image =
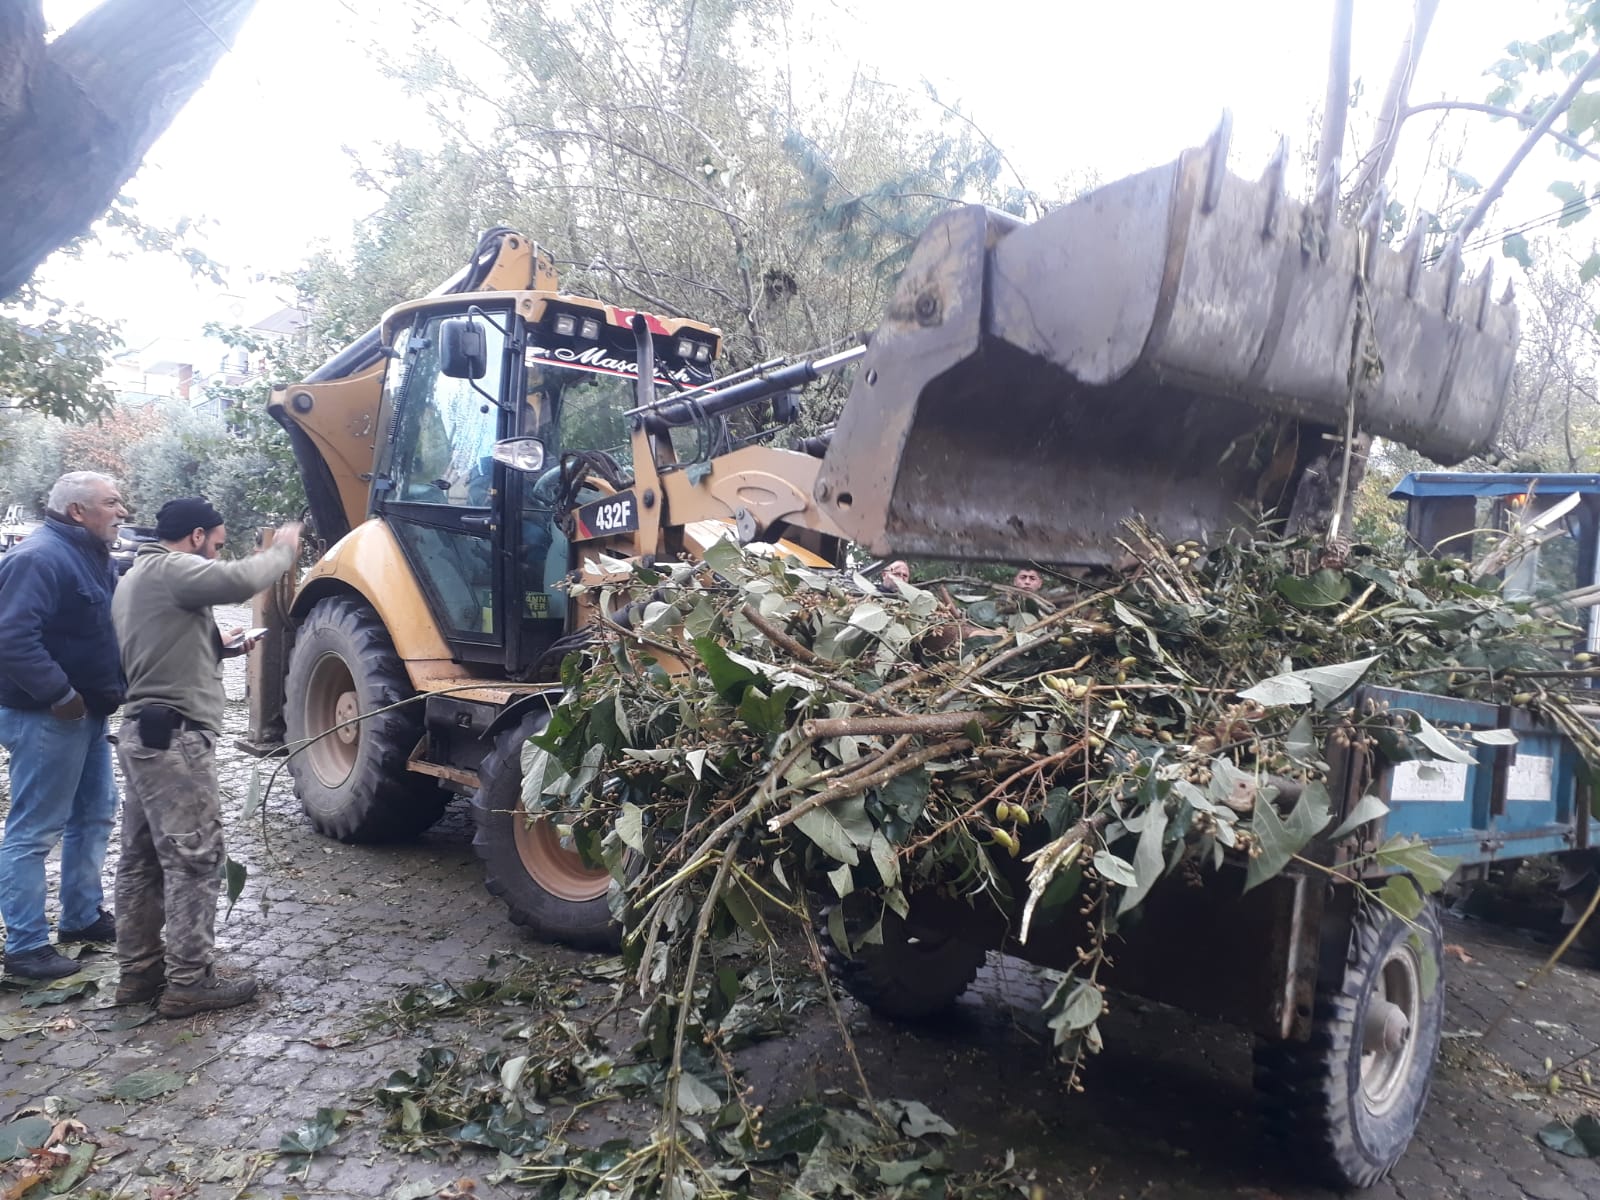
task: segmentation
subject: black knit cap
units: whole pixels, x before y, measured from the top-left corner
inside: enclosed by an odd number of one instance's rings
[[[224,517],[204,497],[192,496],[172,499],[162,506],[157,515],[156,528],[157,537],[164,541],[176,541],[187,537],[197,528],[208,530],[224,523]]]

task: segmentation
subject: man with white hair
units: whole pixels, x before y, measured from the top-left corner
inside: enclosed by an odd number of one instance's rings
[[[101,874],[117,806],[106,720],[123,701],[124,682],[111,614],[111,595],[118,579],[109,554],[128,511],[115,481],[104,474],[79,470],[61,476],[49,492],[46,521],[38,531],[0,559],[0,744],[9,750],[10,807],[0,845],[0,918],[5,924],[5,975],[25,979],[56,979],[75,973],[78,965],[50,944],[46,908],[45,860],[58,841],[61,845],[61,897],[57,943],[115,941],[115,919],[103,906]]]

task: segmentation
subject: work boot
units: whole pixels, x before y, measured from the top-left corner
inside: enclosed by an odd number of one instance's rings
[[[144,972],[121,972],[114,1002],[118,1006],[142,1004],[157,1000],[165,986],[165,973],[163,965],[158,964],[155,968]]]
[[[34,980],[53,980],[67,977],[78,972],[81,968],[75,961],[63,955],[53,946],[48,944],[28,951],[6,954],[4,962],[5,974],[10,977]]]
[[[254,998],[258,989],[257,981],[247,976],[226,978],[209,971],[202,980],[193,984],[169,984],[162,993],[158,1005],[159,1015],[169,1018],[181,1018],[242,1005]]]
[[[116,930],[114,916],[108,909],[100,908],[96,920],[88,925],[79,929],[58,931],[57,944],[88,942],[112,944],[116,939]]]

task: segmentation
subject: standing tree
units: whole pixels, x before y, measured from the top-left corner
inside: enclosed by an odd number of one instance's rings
[[[137,170],[149,148],[200,86],[238,31],[255,0],[108,0],[52,41],[47,41],[41,0],[8,0],[0,5],[0,215],[0,299],[16,293],[48,254],[86,232]]]

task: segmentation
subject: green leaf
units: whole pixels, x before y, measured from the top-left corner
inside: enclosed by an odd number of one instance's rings
[[[1549,186],[1549,191],[1563,202],[1563,213],[1558,222],[1558,227],[1565,227],[1576,223],[1588,216],[1590,210],[1588,194],[1579,185],[1558,180]]]
[[[722,1101],[715,1091],[703,1081],[691,1073],[685,1072],[679,1078],[677,1090],[677,1103],[680,1111],[692,1116],[719,1112],[722,1106]]]
[[[1541,1127],[1536,1134],[1537,1140],[1546,1147],[1566,1156],[1577,1157],[1592,1157],[1594,1152],[1585,1145],[1583,1140],[1574,1129],[1561,1120],[1555,1120]]]
[[[1378,864],[1389,869],[1409,873],[1426,894],[1439,892],[1455,871],[1456,863],[1437,855],[1420,839],[1396,835],[1376,851],[1375,858]]]
[[[1106,881],[1127,888],[1136,886],[1138,877],[1134,867],[1125,860],[1104,849],[1094,855],[1092,862],[1095,870]]]
[[[743,563],[744,554],[736,542],[729,538],[723,538],[706,549],[701,558],[712,570],[724,575],[730,574]]]
[[[1581,139],[1583,134],[1593,134],[1600,126],[1600,91],[1581,91],[1569,105],[1566,115],[1568,133]]]
[[[739,717],[752,731],[769,736],[779,732],[786,727],[788,704],[795,694],[795,689],[785,687],[777,688],[771,696],[766,696],[760,688],[750,686],[739,703]]]
[[[843,825],[826,807],[817,807],[809,810],[793,822],[794,826],[803,833],[825,853],[835,861],[852,866],[859,864],[859,855]]]
[[[185,1075],[150,1068],[136,1072],[124,1078],[112,1087],[109,1093],[110,1097],[122,1101],[135,1101],[151,1099],[177,1090],[183,1086],[185,1081]]]
[[[344,1109],[319,1108],[314,1118],[282,1136],[278,1148],[280,1153],[314,1155],[338,1139],[337,1129],[346,1121],[348,1114]]]
[[[864,601],[855,608],[849,619],[849,624],[870,633],[880,633],[889,625],[892,618],[888,611],[879,603],[872,601]]]
[[[644,843],[642,819],[644,811],[636,805],[625,801],[622,805],[615,827],[622,842],[631,850],[637,853],[644,853]]]
[[[1097,987],[1085,980],[1077,983],[1056,1015],[1048,1024],[1056,1032],[1058,1044],[1067,1035],[1086,1029],[1098,1020],[1104,1009],[1104,996]]]
[[[1241,699],[1251,700],[1267,707],[1308,703],[1315,700],[1319,708],[1332,703],[1356,686],[1368,670],[1381,657],[1376,655],[1359,660],[1284,673],[1267,678],[1238,694]]]
[[[1316,744],[1313,724],[1310,714],[1303,714],[1285,735],[1284,748],[1289,756],[1301,762],[1319,762],[1318,748]]]
[[[1505,236],[1502,243],[1502,255],[1513,259],[1526,269],[1531,269],[1533,265],[1532,255],[1526,237],[1519,232]]]
[[[1514,731],[1507,729],[1491,729],[1487,730],[1471,730],[1471,737],[1473,741],[1482,745],[1497,746],[1510,746],[1518,744],[1518,738]]]
[[[1579,271],[1580,283],[1586,284],[1600,274],[1600,252],[1592,252],[1581,265]]]
[[[1150,804],[1138,841],[1133,862],[1135,881],[1133,886],[1125,888],[1117,909],[1119,915],[1133,908],[1145,897],[1164,871],[1163,841],[1169,817],[1164,803],[1158,800]]]
[[[1279,873],[1287,864],[1331,819],[1329,796],[1323,784],[1314,782],[1306,785],[1298,801],[1287,818],[1280,818],[1272,803],[1260,801],[1255,805],[1251,824],[1260,851],[1249,860],[1245,889],[1247,891]]]
[[[1349,835],[1362,826],[1388,814],[1390,810],[1387,804],[1376,795],[1368,794],[1361,798],[1346,818],[1329,836],[1330,840],[1337,841]]]
[[[248,876],[248,867],[228,857],[225,863],[226,896],[227,904],[225,920],[244,889]]]
[[[54,1122],[47,1116],[31,1116],[0,1126],[0,1161],[8,1161],[22,1157],[30,1151],[42,1147],[54,1127]]]
[[[1324,568],[1305,578],[1292,575],[1281,576],[1276,582],[1275,590],[1293,605],[1303,609],[1316,609],[1334,607],[1343,603],[1351,593],[1352,585],[1348,577],[1342,572]]]
[[[1412,713],[1409,722],[1411,729],[1417,740],[1433,757],[1458,764],[1475,765],[1477,760],[1475,755],[1444,734],[1419,714]]]
[[[69,1162],[51,1179],[49,1190],[51,1194],[60,1195],[70,1192],[91,1171],[98,1146],[91,1142],[81,1141],[64,1148],[69,1156]]]
[[[693,638],[693,644],[719,696],[730,705],[739,704],[746,689],[762,681],[759,675],[732,661],[719,643],[709,637]]]
[[[1408,876],[1397,875],[1389,878],[1378,892],[1380,902],[1406,920],[1415,920],[1422,911],[1426,903],[1426,897]]]

